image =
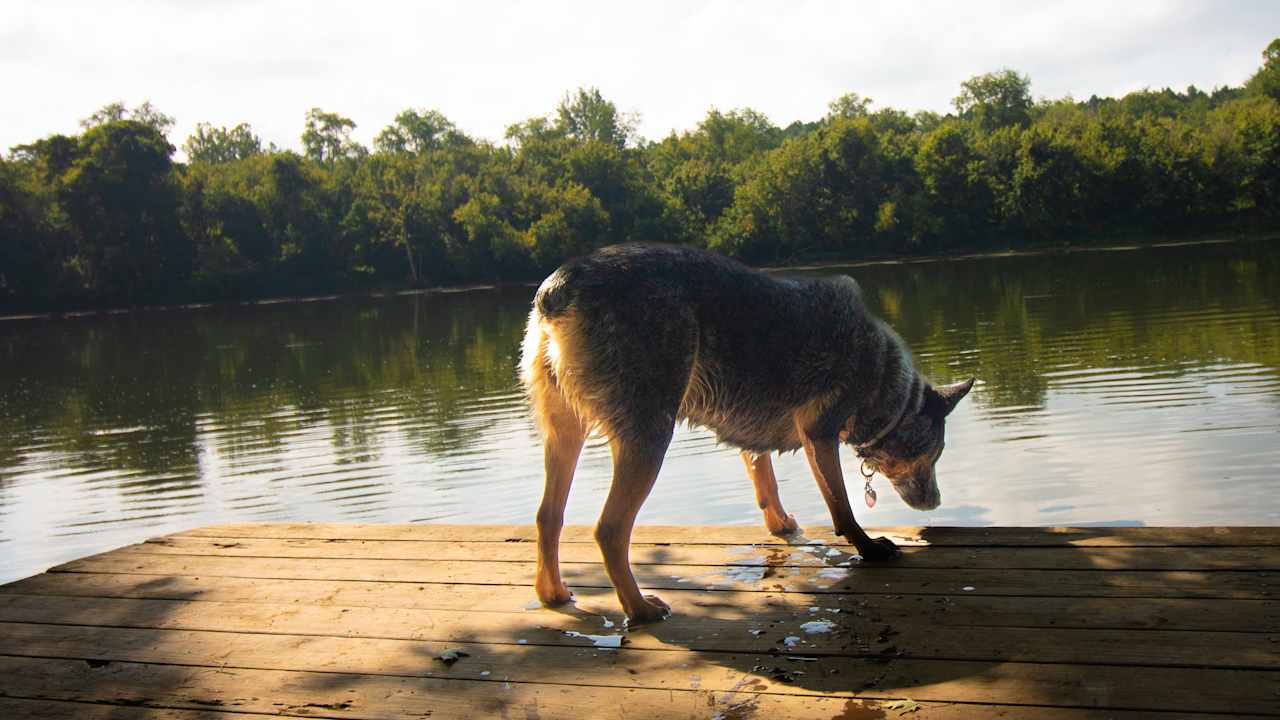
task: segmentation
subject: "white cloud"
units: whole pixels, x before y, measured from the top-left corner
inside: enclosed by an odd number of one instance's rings
[[[716,0],[700,3],[643,3],[628,7],[580,2],[496,3],[170,2],[108,2],[7,3],[0,11],[0,76],[6,77],[6,101],[0,111],[0,148],[76,128],[77,120],[116,98],[134,105],[148,98],[180,121],[173,137],[178,144],[198,121],[251,124],[269,141],[296,147],[306,110],[315,105],[350,116],[360,125],[356,135],[366,142],[405,107],[437,107],[470,133],[497,139],[509,123],[549,112],[564,92],[580,85],[596,85],[623,109],[639,111],[648,138],[695,126],[709,108],[756,107],[780,124],[821,116],[829,99],[851,90],[874,98],[879,106],[946,111],[962,79],[1005,66],[1029,73],[1037,96],[1116,94],[1144,87],[1239,84],[1258,66],[1260,52],[1280,24],[1280,5],[1269,2],[1062,3],[1045,6],[1006,2],[920,3],[807,2],[754,4]]]

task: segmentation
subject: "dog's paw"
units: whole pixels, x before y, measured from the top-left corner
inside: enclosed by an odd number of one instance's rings
[[[794,515],[788,514],[781,518],[771,517],[766,517],[766,526],[770,533],[777,536],[784,536],[793,534],[799,530],[799,525]]]
[[[631,626],[661,621],[671,614],[670,606],[658,597],[654,595],[645,595],[642,604],[632,612],[628,612],[627,625]]]
[[[900,555],[900,551],[897,547],[889,538],[883,537],[871,539],[871,542],[863,546],[858,546],[858,551],[864,561],[875,562],[881,562],[891,560],[896,558]]]
[[[536,585],[535,589],[539,600],[544,606],[550,607],[554,607],[572,603],[575,598],[564,583],[559,583],[558,586],[544,586],[540,584]]]

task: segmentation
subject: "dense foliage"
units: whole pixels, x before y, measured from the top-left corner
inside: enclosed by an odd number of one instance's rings
[[[183,145],[187,164],[177,163],[167,135],[174,121],[147,103],[133,110],[113,103],[85,120],[79,136],[56,135],[14,148],[0,163],[0,308],[11,310],[208,300],[536,277],[566,258],[612,242],[654,240],[698,244],[758,263],[1008,247],[1134,234],[1272,229],[1280,222],[1280,50],[1280,39],[1265,49],[1261,68],[1240,88],[1139,91],[1123,97],[1033,101],[1029,78],[1007,69],[965,81],[949,115],[871,109],[871,100],[851,93],[832,102],[827,117],[782,128],[754,110],[710,111],[696,129],[650,143],[636,136],[636,122],[591,88],[567,94],[554,113],[510,126],[501,144],[471,138],[436,110],[406,110],[376,136],[372,150],[352,140],[352,120],[317,108],[307,113],[300,154],[264,145],[247,124],[222,129],[201,123]]]

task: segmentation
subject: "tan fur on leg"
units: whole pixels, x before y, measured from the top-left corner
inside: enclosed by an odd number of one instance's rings
[[[546,480],[543,498],[537,514],[538,550],[535,589],[541,602],[548,605],[557,605],[569,602],[573,597],[561,579],[558,555],[558,546],[564,518],[564,511],[573,477],[586,434],[576,417],[559,398],[553,398],[544,403],[543,427],[548,429],[544,439],[544,464]]]
[[[858,549],[864,559],[873,561],[886,560],[898,554],[897,548],[886,538],[872,539],[858,524],[852,512],[843,478],[838,451],[838,439],[814,437],[801,430],[800,433],[805,454],[821,493],[829,509],[836,533],[849,539]]]
[[[782,506],[770,455],[766,453],[758,454],[743,450],[741,454],[748,475],[754,486],[758,505],[763,512],[766,526],[771,533],[777,535],[788,535],[800,529],[794,517],[786,513]]]
[[[536,312],[530,320],[525,339],[522,374],[533,408],[535,421],[543,434],[545,480],[544,495],[537,514],[538,547],[535,589],[541,602],[548,605],[558,605],[571,601],[572,596],[560,575],[558,548],[565,506],[578,459],[587,434],[587,429],[578,414],[567,402],[552,372],[552,358],[548,357],[553,341]]]

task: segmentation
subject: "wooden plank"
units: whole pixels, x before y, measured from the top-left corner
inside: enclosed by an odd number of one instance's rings
[[[443,679],[308,673],[135,664],[116,662],[95,668],[80,660],[0,658],[0,669],[10,692],[34,694],[57,701],[105,698],[125,719],[138,708],[165,708],[164,713],[182,709],[219,714],[231,712],[310,717],[378,720],[411,717],[493,717],[564,718],[588,716],[608,720],[641,717],[693,719],[765,717],[797,720],[821,717],[856,719],[895,717],[893,702],[859,698],[818,698],[762,693],[745,684],[733,692],[716,693],[700,689],[666,690],[599,688],[520,683],[497,679],[482,682]],[[923,702],[909,717],[930,720],[967,720],[974,717],[1040,720],[1080,720],[1098,716],[1090,709]],[[1165,720],[1177,714],[1111,710],[1106,714],[1119,720]],[[1225,720],[1245,715],[1198,715],[1199,720]],[[15,677],[19,668],[31,675]],[[142,717],[171,717],[163,714]]]
[[[0,698],[0,716],[9,720],[177,720],[243,720],[262,717],[262,713],[242,713],[211,709],[191,710],[78,702]],[[778,708],[779,702],[766,696],[763,702],[755,695],[735,693],[723,708],[711,709],[716,698],[709,696],[707,715],[692,708],[670,715],[675,720],[686,718],[716,718],[721,720],[755,717],[762,704],[782,718],[805,718],[826,717],[825,713],[835,712],[837,718],[887,718],[901,716],[901,711],[894,709],[891,702],[851,700],[841,701],[817,700],[812,709],[815,714],[807,715],[803,707]],[[925,703],[905,717],[944,720],[978,717],[987,718],[1027,718],[1031,720],[1084,720],[1097,717],[1096,712],[1082,709],[979,705],[942,706]],[[1136,711],[1107,711],[1105,717],[1117,720],[1172,720],[1177,714]],[[297,716],[312,718],[355,718],[363,716],[348,709],[327,709],[303,708]],[[1196,716],[1198,720],[1234,720],[1253,716],[1206,714]],[[519,717],[537,717],[524,712],[532,708],[513,708]],[[294,716],[294,712],[279,712],[279,716]]]
[[[1280,633],[1280,605],[1273,601],[1178,598],[1080,598],[975,596],[967,592],[942,598],[924,595],[860,594],[852,596],[799,593],[717,591],[674,589],[664,591],[664,597],[678,609],[676,617],[699,611],[726,613],[745,621],[774,622],[773,616],[807,611],[809,607],[846,603],[869,620],[962,626],[991,626],[1228,631]],[[179,575],[164,576],[50,572],[0,587],[0,593],[47,596],[195,600],[223,603],[294,605],[314,605],[324,607],[512,612],[523,609],[534,597],[532,587],[298,580],[277,580],[266,584],[256,579]],[[576,587],[577,608],[585,613],[605,614],[617,619],[620,613],[612,588]]]
[[[1280,669],[1275,634],[1220,632],[981,627],[925,624],[911,621],[890,623],[837,608],[815,606],[817,613],[801,608],[744,617],[725,617],[723,609],[694,608],[674,615],[661,625],[625,634],[630,647],[652,650],[697,650],[764,654],[781,652],[882,658],[886,652],[900,658],[1162,666],[1261,669]],[[471,611],[224,603],[0,595],[0,620],[11,637],[0,639],[0,653],[23,654],[17,626],[67,625],[416,640],[576,646],[592,645],[586,634],[621,634],[621,615],[615,614],[613,619],[571,608],[508,613],[479,613]],[[822,632],[806,632],[807,624]]]
[[[0,697],[0,717],[10,720],[238,720],[248,720],[261,716],[250,714],[225,712],[209,708],[198,710],[189,710],[81,702],[74,702],[46,699],[27,699],[7,697]]]
[[[586,635],[617,635],[620,615],[587,527],[570,528],[563,551],[566,578],[580,598],[574,608],[520,610],[532,596],[532,527],[241,524],[192,532],[70,563],[53,572],[0,588],[0,717],[192,717],[257,714],[341,717],[531,715],[551,716],[792,717],[893,717],[899,712],[884,702],[906,697],[923,703],[917,717],[1157,717],[1209,712],[1280,715],[1280,653],[1276,653],[1279,528],[1060,529],[894,528],[905,557],[893,566],[861,566],[829,534],[814,548],[790,546],[757,528],[645,528],[636,532],[635,565],[642,584],[659,589],[677,610],[670,620],[627,633],[621,649],[598,649]],[[471,656],[450,667],[433,659],[442,648],[463,647]]]
[[[1280,571],[1280,548],[1204,547],[1043,547],[997,548],[940,546],[936,547],[904,547],[894,567],[907,568],[983,569],[1170,570],[1207,571],[1221,570]],[[129,548],[140,553],[242,557],[364,559],[422,561],[527,562],[536,556],[532,542],[471,542],[228,538],[180,536],[153,539]],[[857,561],[850,549],[822,545],[774,546],[688,544],[678,545],[636,544],[631,545],[632,565],[652,564],[673,565],[820,566]],[[601,556],[594,544],[566,543],[560,552],[561,562],[598,562]]]
[[[905,716],[889,702],[850,700],[842,702],[822,699],[813,704],[814,715],[804,715],[805,708],[782,708],[779,718],[825,717],[825,712],[837,712],[836,717],[850,720],[899,717],[950,720],[962,718],[1027,718],[1031,720],[1084,720],[1097,717],[1097,712],[1083,709],[980,705],[941,705],[925,703]],[[0,697],[0,717],[12,720],[243,720],[262,717],[262,713],[244,713],[210,709],[192,710],[42,699],[37,700]],[[671,715],[673,719],[698,717],[743,720],[756,715],[761,703],[755,695],[734,693],[724,702],[700,716],[697,710]],[[1107,711],[1105,717],[1117,720],[1173,720],[1178,714],[1138,711]],[[361,717],[348,709],[326,710],[307,708],[299,716],[311,718]],[[1196,720],[1232,720],[1260,716],[1199,714]],[[763,704],[777,713],[778,701],[766,697]],[[280,716],[293,716],[291,712],[280,712]],[[517,712],[523,717],[525,708],[518,708]],[[713,703],[719,698],[708,696]]]
[[[868,529],[872,535],[887,535],[902,543],[959,546],[1110,546],[1114,547],[1179,546],[1280,546],[1280,527],[1116,527],[1082,528],[888,526]],[[359,540],[429,540],[455,542],[482,541],[536,541],[536,529],[531,525],[479,525],[315,523],[228,523],[198,528],[176,536],[338,539]],[[675,526],[637,525],[631,539],[638,543],[789,545],[815,538],[834,545],[848,545],[842,538],[834,535],[828,525],[806,525],[802,537],[787,539],[773,537],[760,525]],[[573,525],[564,528],[563,542],[593,542],[591,526]]]
[[[651,589],[688,588],[827,593],[859,592],[948,595],[970,592],[978,595],[1191,597],[1241,599],[1270,599],[1276,597],[1276,573],[1225,571],[1211,572],[1089,570],[1021,570],[1014,572],[991,570],[909,570],[888,565],[851,568],[771,567],[754,568],[713,566],[642,565],[635,568],[638,583]],[[344,559],[244,558],[209,556],[170,556],[142,553],[126,548],[54,567],[50,572],[80,572],[161,575],[208,575],[270,579],[297,579],[502,585],[532,585],[535,564],[514,562],[497,565],[459,561],[419,562]],[[569,586],[610,587],[600,563],[562,563],[562,573]]]
[[[0,655],[0,686],[6,694],[24,696],[23,682],[32,678],[44,695],[68,699],[92,699],[93,685],[106,685],[111,697],[120,697],[121,683],[142,698],[169,690],[138,674],[171,679],[182,665],[200,672],[181,681],[207,697],[223,673],[240,680],[229,688],[239,700],[276,697],[282,684],[308,687],[308,705],[334,704],[363,688],[373,691],[361,699],[372,704],[411,689],[411,696],[430,701],[466,699],[470,704],[517,685],[552,692],[594,694],[611,704],[627,704],[630,714],[644,716],[671,705],[636,707],[626,694],[729,693],[743,688],[805,706],[820,696],[830,699],[889,699],[907,696],[922,702],[956,702],[1172,711],[1273,713],[1280,674],[1249,671],[905,660],[852,662],[843,658],[822,658],[800,663],[774,656],[700,652],[663,652],[529,645],[450,644],[389,640],[65,627],[63,636],[47,636],[59,659]],[[449,647],[465,650],[469,655],[450,666],[433,659]],[[61,669],[80,682],[65,685],[46,682]],[[438,709],[393,703],[399,713]],[[583,697],[574,716],[597,705]],[[792,675],[785,681],[776,680],[773,669]],[[93,682],[92,670],[110,682]],[[241,711],[257,708],[225,703]],[[76,693],[69,698],[57,690]]]

